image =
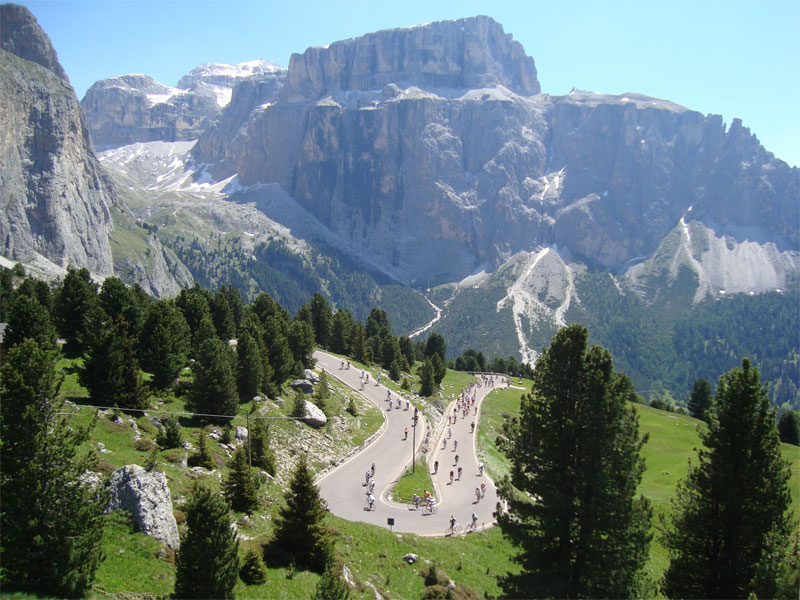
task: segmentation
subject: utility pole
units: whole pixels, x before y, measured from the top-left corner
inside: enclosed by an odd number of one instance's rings
[[[412,473],[415,473],[415,449],[416,445],[415,441],[416,427],[418,419],[418,410],[415,406],[414,413],[412,423],[412,432],[413,430],[412,439]]]

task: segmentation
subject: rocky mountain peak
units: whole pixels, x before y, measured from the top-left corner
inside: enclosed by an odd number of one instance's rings
[[[436,22],[413,27],[385,30],[319,47],[308,48],[303,54],[293,54],[282,98],[289,101],[313,101],[334,90],[355,91],[379,90],[392,83],[405,87],[470,89],[503,86],[521,95],[530,96],[540,92],[534,61],[510,35],[505,33],[501,25],[489,17],[479,16],[460,20]]]
[[[48,69],[61,78],[68,81],[68,77],[60,64],[55,50],[49,37],[39,25],[33,14],[24,6],[13,4],[2,4],[0,8],[0,48],[26,60],[34,62]]]

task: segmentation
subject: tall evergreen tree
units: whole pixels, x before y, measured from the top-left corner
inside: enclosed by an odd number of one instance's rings
[[[90,587],[102,558],[101,540],[103,528],[102,511],[107,500],[105,495],[82,483],[82,476],[95,460],[94,454],[78,454],[78,448],[88,437],[88,429],[70,426],[65,416],[68,411],[57,395],[61,379],[56,367],[58,355],[52,348],[42,347],[32,340],[26,340],[9,351],[6,364],[0,369],[0,436],[2,442],[2,470],[0,476],[0,581],[4,590],[18,589],[61,597],[82,596]]]
[[[800,414],[798,411],[788,410],[782,413],[779,419],[778,426],[779,437],[781,442],[798,446],[800,445]]]
[[[321,572],[332,561],[334,548],[330,532],[324,521],[326,512],[321,503],[318,489],[313,480],[305,455],[302,455],[294,472],[285,498],[286,504],[276,520],[275,543],[287,553],[296,564]]]
[[[690,415],[696,419],[705,420],[705,412],[711,407],[712,397],[711,387],[708,381],[702,378],[698,378],[694,383],[687,406]]]
[[[433,369],[434,378],[434,382],[436,386],[440,386],[443,380],[446,375],[447,369],[445,364],[438,353],[434,353],[431,358],[431,362]]]
[[[231,528],[229,507],[226,501],[215,492],[205,487],[199,487],[194,491],[187,504],[185,511],[188,530],[175,557],[176,573],[175,587],[173,597],[181,599],[225,599],[234,597],[234,589],[237,582],[239,566],[237,533]]]
[[[231,461],[228,478],[223,483],[223,491],[233,510],[250,514],[258,507],[258,486],[257,481],[249,465],[247,454],[244,447],[239,447]]]
[[[228,348],[227,344],[216,338],[211,338],[202,343],[198,350],[198,355],[192,367],[194,374],[194,380],[191,391],[191,398],[198,412],[207,414],[224,415],[235,415],[238,408],[239,401],[236,387],[235,368],[236,354]]]
[[[56,335],[56,328],[52,325],[49,313],[40,303],[36,296],[31,296],[18,293],[9,310],[8,323],[4,339],[5,346],[9,348],[19,344],[26,339],[34,339],[40,346],[47,345],[55,347]]]
[[[326,371],[323,369],[320,374],[316,389],[313,396],[314,402],[322,411],[328,414],[328,410],[327,401],[330,395],[330,391],[328,387],[328,377]]]
[[[236,324],[233,313],[229,304],[227,295],[220,289],[213,297],[210,304],[211,316],[216,330],[220,338],[226,342],[231,339],[236,335]]]
[[[333,318],[331,307],[323,295],[316,291],[311,299],[310,306],[312,321],[316,344],[326,349],[330,346],[332,322]]]
[[[426,358],[419,369],[420,379],[420,396],[427,397],[433,395],[435,388],[435,373],[433,364],[430,358]]]
[[[647,499],[634,497],[644,469],[636,412],[626,404],[627,396],[607,350],[596,346],[587,350],[588,331],[578,324],[562,328],[538,360],[531,393],[522,397],[520,416],[506,424],[506,439],[502,446],[512,463],[511,477],[501,484],[500,496],[508,502],[508,511],[497,516],[502,531],[520,550],[514,560],[523,567],[520,573],[507,575],[502,586],[510,596],[574,598],[579,597],[634,597],[642,583],[642,571],[649,552],[651,510]]]
[[[269,474],[274,476],[276,472],[276,458],[274,453],[269,446],[269,426],[265,423],[263,419],[251,417],[251,428],[250,426],[248,445],[251,455],[250,460],[253,466],[261,468]]]
[[[145,315],[145,307],[140,304],[140,300],[131,288],[125,285],[123,281],[116,277],[108,277],[103,282],[97,295],[97,303],[113,321],[124,319],[128,324],[129,329],[134,338],[139,338]]]
[[[302,368],[313,368],[315,361],[313,357],[314,343],[314,332],[312,327],[305,320],[293,320],[289,327],[287,338],[295,363],[300,364]]]
[[[96,303],[97,287],[93,282],[87,269],[83,268],[79,270],[69,270],[54,298],[54,307],[56,326],[59,333],[65,340],[64,351],[67,356],[74,357],[82,355],[85,349],[84,340],[87,329],[87,323],[86,318],[90,310]]]
[[[152,383],[158,389],[166,389],[171,386],[188,361],[190,346],[190,332],[183,314],[177,308],[171,300],[160,300],[152,305],[144,323],[140,340],[140,353],[143,368],[153,376]]]
[[[712,407],[708,412],[708,428],[699,432],[703,447],[699,451],[698,462],[679,483],[672,502],[671,521],[662,518],[662,542],[670,553],[670,564],[664,576],[663,589],[668,597],[745,598],[752,592],[761,597],[774,597],[782,544],[788,539],[789,521],[787,510],[790,504],[788,464],[782,459],[774,414],[757,368],[744,358],[741,368],[735,368],[720,378]]]
[[[237,385],[240,401],[248,401],[257,395],[262,382],[264,367],[258,342],[248,331],[244,331],[237,341]]]
[[[356,322],[354,326],[350,344],[350,355],[357,361],[363,364],[368,364],[368,358],[366,350],[366,342],[364,329],[360,322]]]
[[[333,316],[331,330],[331,340],[330,345],[331,351],[340,354],[348,354],[350,347],[350,342],[355,322],[351,314],[347,310],[339,309]]]
[[[147,407],[147,397],[135,352],[133,337],[129,336],[127,323],[123,320],[112,322],[102,309],[96,306],[90,310],[87,320],[90,326],[87,335],[87,347],[85,360],[78,373],[79,382],[88,390],[90,397],[95,404],[124,408],[141,409]]]
[[[430,334],[426,342],[424,353],[426,357],[431,357],[435,354],[438,354],[443,363],[446,364],[446,346],[445,341],[442,335],[434,332]]]

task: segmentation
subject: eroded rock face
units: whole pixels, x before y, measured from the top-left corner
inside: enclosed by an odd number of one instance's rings
[[[178,549],[180,542],[177,525],[173,512],[171,496],[167,483],[166,475],[161,472],[149,472],[137,465],[126,465],[113,473],[108,484],[111,497],[105,513],[115,510],[126,510],[131,512],[138,528],[143,532],[165,543],[172,549]]]
[[[3,209],[0,213],[0,253],[15,260],[28,261],[39,254],[61,267],[85,267],[100,275],[112,275],[113,265],[109,235],[112,228],[110,206],[117,202],[117,192],[93,154],[85,120],[76,97],[58,61],[49,39],[26,8],[7,4],[0,6],[0,90],[0,175]]]
[[[287,82],[282,94],[283,99],[290,102],[315,100],[336,90],[355,91],[380,90],[392,83],[404,88],[411,86],[462,89],[503,86],[522,95],[532,95],[540,92],[534,60],[524,53],[522,47],[491,18],[482,16],[452,21],[445,21],[414,27],[386,30],[334,43],[324,48],[313,47],[291,57]]]
[[[323,411],[313,403],[306,400],[305,403],[305,417],[302,419],[309,425],[316,428],[323,427],[327,422],[327,418]]]

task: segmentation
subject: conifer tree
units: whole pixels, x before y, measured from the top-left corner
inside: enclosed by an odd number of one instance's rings
[[[333,543],[330,532],[324,521],[326,512],[321,503],[318,489],[313,480],[305,455],[302,455],[294,472],[285,498],[286,506],[282,508],[276,521],[275,544],[283,549],[295,563],[320,572],[329,564],[333,557]]]
[[[439,387],[440,385],[446,375],[447,370],[446,365],[443,361],[438,353],[434,353],[431,358],[431,362],[433,369],[434,384]]]
[[[258,343],[248,331],[244,331],[239,337],[237,345],[237,356],[238,360],[237,373],[237,385],[239,397],[241,401],[249,401],[258,393],[263,377],[263,364],[260,349]]]
[[[712,407],[708,412],[708,428],[699,430],[703,448],[699,449],[698,465],[691,465],[686,478],[680,481],[672,502],[671,520],[662,519],[662,542],[670,553],[670,564],[664,576],[663,591],[668,597],[745,598],[752,592],[761,597],[774,597],[782,546],[789,536],[789,466],[782,458],[774,414],[757,368],[744,358],[741,368],[735,368],[720,378]]]
[[[40,346],[47,345],[55,348],[56,332],[55,328],[52,324],[49,313],[40,303],[36,297],[19,293],[9,309],[8,324],[4,338],[4,343],[8,349],[20,343],[26,339],[34,339]]]
[[[597,346],[587,350],[588,330],[578,324],[562,328],[538,360],[531,393],[522,397],[520,416],[506,424],[503,449],[512,462],[511,476],[501,484],[500,496],[508,502],[508,512],[497,515],[501,530],[520,549],[514,560],[522,566],[521,573],[508,575],[503,582],[504,591],[512,597],[605,597],[616,598],[635,597],[642,583],[642,571],[649,553],[651,509],[646,499],[634,497],[645,465],[639,453],[644,440],[639,437],[636,412],[627,406],[627,389],[613,367],[609,352]]]
[[[328,410],[327,401],[330,395],[330,392],[328,388],[328,379],[326,371],[323,369],[320,374],[316,389],[314,395],[314,402],[321,410],[327,414]]]
[[[314,343],[314,329],[304,320],[293,320],[290,325],[288,331],[287,340],[295,362],[301,364],[303,368],[313,368],[315,361],[313,357]]]
[[[190,347],[190,331],[185,319],[172,301],[162,300],[152,305],[144,322],[142,333],[140,337],[140,352],[143,368],[153,376],[152,382],[156,389],[167,389],[174,381],[187,363]]]
[[[209,470],[213,470],[215,468],[215,464],[208,447],[207,434],[202,430],[198,435],[198,446],[196,454],[192,455],[191,462],[194,464]]]
[[[435,389],[434,368],[430,358],[426,358],[419,369],[420,379],[420,396],[427,397],[433,395]]]
[[[334,574],[330,569],[326,569],[319,581],[316,587],[312,600],[349,600],[351,596],[347,585],[343,578]]]
[[[164,420],[164,430],[157,435],[157,444],[163,448],[179,448],[183,443],[183,437],[181,427],[176,418],[168,418]]]
[[[224,494],[234,511],[250,514],[258,507],[258,484],[248,463],[248,458],[244,447],[239,447],[229,465],[230,469],[228,478],[223,483]]]
[[[800,413],[792,410],[786,410],[781,415],[778,424],[778,431],[781,442],[797,446],[800,445]]]
[[[239,404],[238,394],[236,389],[235,368],[236,354],[228,348],[227,344],[216,338],[212,338],[203,342],[199,348],[195,362],[192,366],[194,377],[191,393],[191,397],[197,412],[215,415],[235,415]]]
[[[322,294],[315,292],[310,303],[310,307],[312,322],[316,344],[326,349],[330,346],[331,338],[331,332],[333,316],[331,308],[328,302]]]
[[[350,344],[350,354],[353,358],[355,360],[363,364],[369,364],[366,349],[366,341],[364,329],[360,322],[356,322],[354,326]]]
[[[65,340],[64,351],[67,356],[74,357],[82,355],[85,349],[84,337],[87,331],[87,316],[90,310],[96,303],[97,288],[93,282],[87,269],[83,268],[79,270],[69,270],[54,298],[54,307],[56,326],[59,333]]]
[[[702,378],[695,380],[687,406],[690,415],[696,419],[705,420],[705,412],[710,408],[712,399],[711,386],[707,380]]]
[[[173,597],[181,599],[222,599],[233,598],[239,570],[238,543],[236,532],[232,529],[228,503],[215,492],[205,487],[199,487],[194,491],[187,504],[185,511],[188,530],[175,557],[176,573],[175,587]]]
[[[251,417],[251,425],[249,433],[249,447],[251,455],[250,461],[253,465],[262,469],[269,474],[274,476],[276,472],[276,459],[275,454],[271,449],[269,445],[269,426],[265,424],[263,419]]]
[[[240,578],[248,585],[257,585],[265,582],[267,574],[266,567],[260,553],[251,548],[246,552],[239,574]]]
[[[339,309],[333,316],[331,330],[331,340],[330,345],[331,351],[340,354],[347,354],[350,348],[350,344],[353,328],[355,324],[353,317],[347,310]]]
[[[101,540],[103,528],[102,511],[107,501],[106,495],[82,483],[82,476],[97,458],[92,454],[78,454],[78,448],[88,437],[88,429],[75,427],[65,416],[69,411],[58,395],[60,380],[56,366],[58,355],[52,348],[42,347],[28,339],[10,350],[5,364],[0,370],[0,437],[2,441],[2,468],[0,475],[0,582],[4,590],[18,589],[59,597],[76,597],[84,594],[90,587],[102,558]]]

